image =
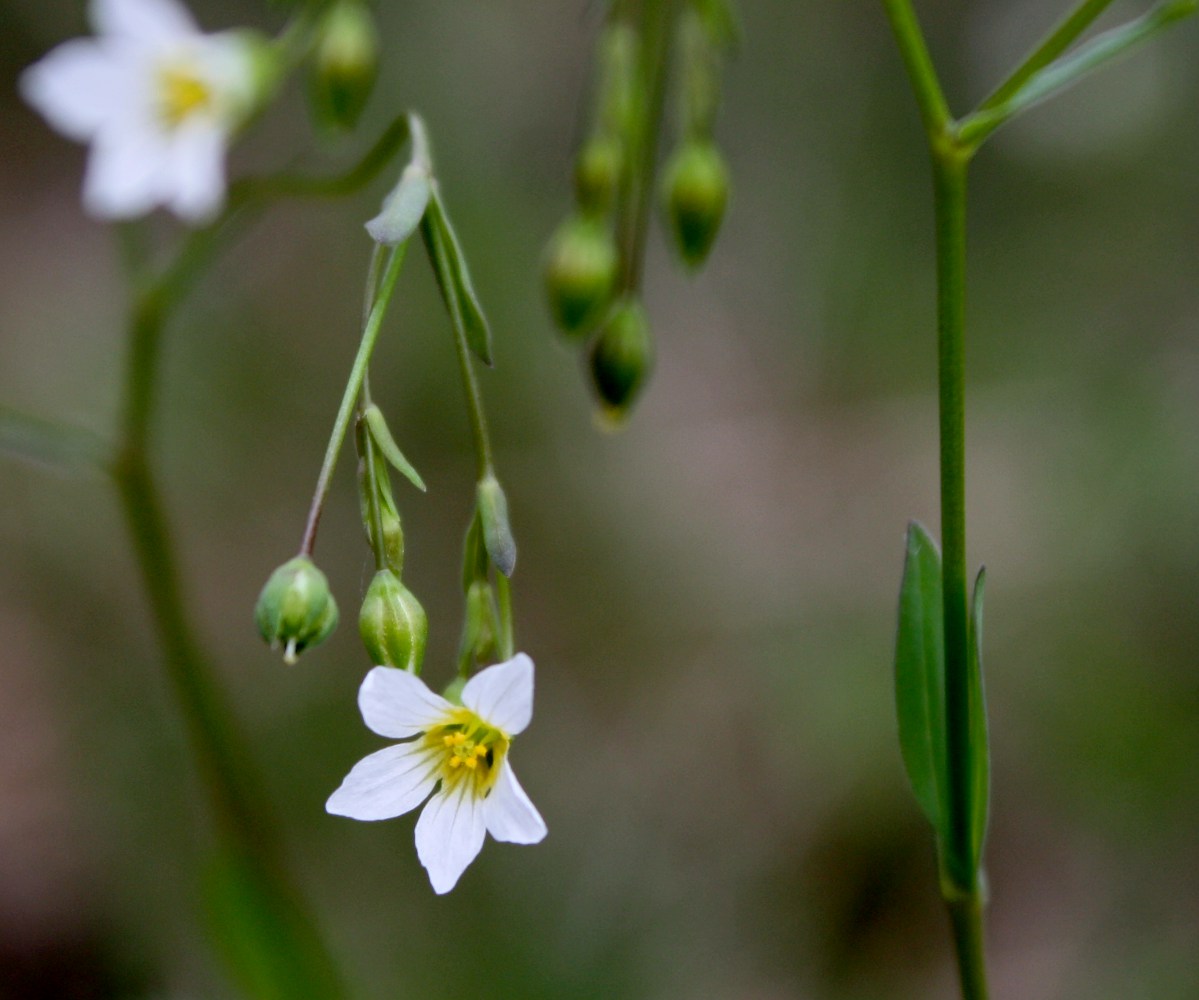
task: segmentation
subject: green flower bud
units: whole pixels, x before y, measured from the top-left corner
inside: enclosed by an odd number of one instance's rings
[[[256,624],[263,638],[273,649],[284,648],[284,662],[294,663],[303,651],[324,641],[335,629],[339,619],[338,609],[325,576],[307,556],[297,556],[274,571],[261,592],[255,611]]]
[[[595,321],[609,300],[617,274],[618,254],[614,240],[605,227],[596,221],[580,218],[570,218],[562,225],[551,240],[547,253],[545,272],[546,288],[550,307],[557,325],[566,333],[582,333]]]
[[[491,474],[477,484],[477,507],[484,544],[491,562],[501,574],[510,577],[514,570],[517,553],[516,545],[510,526],[506,496],[497,479]]]
[[[717,148],[710,141],[688,140],[673,156],[665,169],[663,189],[667,218],[681,256],[687,266],[694,268],[702,264],[708,255],[722,221],[729,195],[728,170]]]
[[[419,674],[425,651],[428,630],[426,614],[416,598],[392,571],[384,569],[377,572],[366,594],[360,611],[359,624],[360,636],[374,664],[401,668]]]
[[[597,216],[606,215],[614,205],[619,188],[624,162],[622,146],[619,140],[611,136],[600,134],[589,139],[581,149],[576,160],[574,177],[577,203],[584,213]]]
[[[589,358],[592,382],[607,418],[618,425],[627,416],[652,367],[652,344],[647,316],[640,302],[630,298],[619,303],[596,340]]]
[[[309,91],[312,107],[319,122],[334,128],[352,128],[362,113],[375,83],[378,67],[378,36],[373,18],[366,4],[358,0],[339,0],[325,14],[320,23],[309,83]]]
[[[498,633],[497,611],[493,589],[485,580],[477,580],[467,589],[465,615],[459,653],[460,670],[469,669],[472,663],[488,662],[494,659],[497,651]]]

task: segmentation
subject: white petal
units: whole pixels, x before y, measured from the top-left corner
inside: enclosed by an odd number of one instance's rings
[[[226,139],[224,132],[209,121],[199,120],[182,125],[172,138],[169,183],[173,189],[167,199],[172,210],[183,219],[195,222],[209,221],[220,208],[224,200],[225,184],[224,160]]]
[[[416,743],[406,743],[389,747],[369,755],[357,763],[325,804],[329,813],[361,820],[377,820],[393,818],[412,810],[428,796],[436,781],[433,762],[427,750]]]
[[[433,883],[433,891],[439,895],[449,892],[458,883],[458,879],[483,848],[483,837],[487,830],[483,820],[483,803],[475,798],[470,781],[461,781],[457,787],[447,792],[444,788],[430,799],[416,823],[416,855],[429,874],[429,881]]]
[[[463,704],[489,723],[511,735],[521,733],[532,719],[534,662],[525,654],[519,653],[511,660],[487,668],[475,675],[465,686],[462,692]]]
[[[432,691],[414,674],[393,667],[377,666],[369,672],[361,685],[358,702],[365,724],[379,735],[394,738],[404,738],[412,736],[444,721],[452,711],[450,703]]]
[[[157,46],[197,35],[199,31],[187,8],[173,0],[92,0],[90,8],[90,20],[98,34]]]
[[[160,138],[149,132],[134,128],[106,129],[97,136],[90,154],[84,188],[84,204],[89,213],[102,218],[128,218],[146,213],[162,200],[162,178],[169,165],[168,152]]]
[[[520,844],[534,844],[540,842],[547,834],[546,824],[518,781],[506,757],[503,762],[496,782],[484,804],[485,819],[488,832],[498,841]]]
[[[135,89],[130,66],[94,41],[79,39],[58,46],[37,63],[25,70],[20,77],[20,88],[24,99],[46,118],[56,130],[77,141],[88,141],[104,124],[127,114]]]

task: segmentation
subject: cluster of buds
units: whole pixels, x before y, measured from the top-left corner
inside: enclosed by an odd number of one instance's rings
[[[689,0],[682,7],[645,4],[614,3],[598,43],[591,124],[574,163],[574,209],[552,237],[546,252],[545,277],[549,308],[558,329],[581,346],[592,388],[607,421],[618,424],[629,414],[653,366],[653,344],[648,321],[638,294],[649,206],[654,188],[658,123],[672,46],[680,52],[681,138],[664,170],[661,188],[666,223],[682,263],[693,271],[707,259],[723,218],[729,191],[728,171],[712,137],[720,93],[720,64],[737,33],[726,0]]]
[[[329,636],[337,622],[337,610],[325,578],[309,558],[337,453],[357,402],[355,430],[361,522],[377,569],[362,602],[358,620],[360,637],[372,663],[419,675],[427,643],[428,621],[423,606],[403,581],[405,550],[403,526],[392,488],[392,473],[397,472],[423,492],[426,485],[397,444],[381,409],[371,400],[367,376],[370,356],[409,243],[419,232],[452,325],[479,458],[479,471],[474,508],[467,536],[463,582],[465,613],[457,676],[446,696],[451,698],[475,670],[514,655],[508,580],[515,566],[516,548],[508,521],[507,500],[495,474],[472,358],[491,364],[491,334],[434,175],[428,140],[421,120],[415,114],[407,120],[413,155],[377,216],[365,225],[377,245],[368,277],[362,346],[349,381],[318,484],[300,554],[274,573],[261,594],[256,615],[261,636],[273,647],[283,649],[288,663]],[[343,5],[335,3],[322,22],[347,32]]]

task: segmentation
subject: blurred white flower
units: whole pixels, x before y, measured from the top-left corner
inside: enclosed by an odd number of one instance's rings
[[[84,187],[84,207],[94,216],[123,219],[141,215],[162,204],[192,223],[210,219],[223,204],[225,185],[224,156],[232,134],[253,105],[258,85],[255,46],[243,31],[208,35],[201,33],[187,10],[175,0],[91,0],[90,19],[98,37],[77,39],[61,44],[20,76],[22,96],[66,137],[92,144]]]
[[[409,740],[372,754],[358,762],[326,804],[327,812],[361,820],[379,820],[399,816],[417,807],[441,783],[418,818],[415,833],[418,856],[438,894],[449,892],[481,849],[487,832],[498,841],[522,844],[539,843],[547,833],[545,823],[519,783],[507,759],[512,737],[525,729],[531,720],[534,664],[526,654],[518,654],[512,660],[486,668],[469,680],[463,689],[460,707],[435,694],[413,673],[380,665],[369,672],[359,692],[359,706],[367,726],[379,735]]]

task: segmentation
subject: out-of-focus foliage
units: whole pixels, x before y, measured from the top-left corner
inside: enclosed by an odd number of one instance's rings
[[[623,435],[596,435],[570,352],[555,339],[541,302],[540,251],[566,207],[599,6],[582,3],[380,3],[381,75],[354,145],[406,107],[420,110],[437,140],[437,170],[494,337],[495,370],[481,374],[521,562],[513,580],[518,642],[539,664],[535,723],[521,738],[522,779],[551,828],[538,848],[489,847],[448,898],[434,898],[413,853],[411,819],[360,825],[325,815],[323,803],[349,765],[382,744],[361,726],[353,699],[368,664],[350,627],[286,669],[256,636],[251,613],[261,580],[293,550],[357,336],[370,219],[393,178],[353,203],[275,209],[202,284],[168,338],[156,441],[193,607],[247,727],[295,868],[363,997],[762,999],[952,996],[952,977],[925,822],[905,788],[891,696],[894,613],[907,520],[937,521],[930,181],[917,116],[877,5],[748,2],[718,130],[736,191],[703,277],[686,281],[652,243],[646,285],[658,349],[656,376]],[[986,647],[994,796],[988,854],[993,992],[1035,1000],[1195,996],[1199,801],[1199,503],[1199,26],[1189,25],[999,134],[974,167],[968,347],[970,558],[989,567]],[[108,483],[5,462],[0,480],[0,996],[232,996],[204,944],[199,896],[208,830]],[[115,243],[78,208],[83,152],[49,132],[15,96],[17,71],[85,25],[79,4],[0,0],[0,98],[5,154],[0,160],[0,403],[107,431],[116,415],[124,304]],[[430,619],[424,675],[434,687],[453,676],[461,611],[460,544],[473,502],[474,470],[449,333],[432,274],[412,257],[372,368],[372,390],[430,491],[401,491],[406,582]],[[921,3],[955,108],[979,97],[1057,15],[1054,3]],[[343,460],[316,554],[343,606],[354,607],[373,575],[358,523],[352,461]],[[233,157],[237,171],[312,143],[299,86]],[[277,26],[278,9],[225,0],[197,5],[203,27]]]

